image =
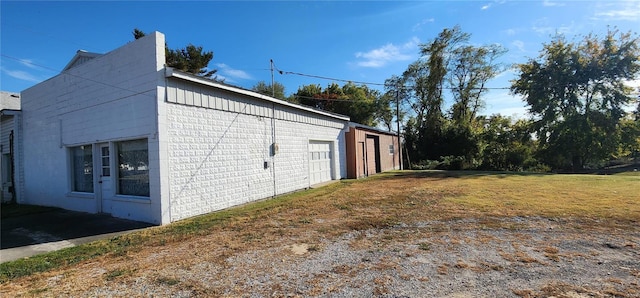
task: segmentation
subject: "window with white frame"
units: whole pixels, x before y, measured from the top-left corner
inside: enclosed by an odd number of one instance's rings
[[[395,149],[393,144],[390,144],[389,147],[389,154],[392,155],[395,153]]]
[[[92,145],[84,145],[70,148],[71,156],[71,165],[72,191],[77,192],[85,192],[90,193],[94,192],[93,175],[93,160]]]
[[[117,185],[118,194],[123,195],[127,195],[149,197],[150,192],[149,183],[148,150],[148,143],[147,139],[141,139],[137,140],[116,142],[118,169]]]

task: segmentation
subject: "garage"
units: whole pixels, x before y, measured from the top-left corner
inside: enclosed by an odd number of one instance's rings
[[[332,180],[332,147],[332,142],[328,141],[309,141],[309,167],[310,185],[316,184]]]

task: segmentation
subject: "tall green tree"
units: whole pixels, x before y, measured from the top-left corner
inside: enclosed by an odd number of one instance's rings
[[[408,139],[417,142],[408,147],[414,148],[414,160],[435,160],[445,156],[455,155],[470,160],[479,152],[477,132],[471,125],[484,104],[482,96],[486,93],[485,83],[497,74],[502,67],[495,60],[506,51],[498,45],[482,46],[469,45],[470,34],[463,32],[459,26],[442,30],[435,39],[420,45],[421,58],[408,66],[401,76],[394,76],[385,82],[386,90],[400,95],[405,106],[413,112],[411,125],[406,125],[405,133]],[[446,89],[450,89],[455,101],[451,109],[450,119],[443,112]]]
[[[417,62],[409,66],[408,72],[411,74],[415,73],[413,67],[421,68],[426,66],[428,74],[414,80],[420,87],[420,93],[425,92],[424,97],[425,101],[422,104],[426,106],[426,112],[424,116],[425,126],[431,131],[436,132],[441,131],[443,115],[442,108],[444,100],[445,79],[450,69],[451,58],[455,48],[469,40],[470,35],[462,31],[459,25],[452,28],[446,28],[434,39],[427,43],[420,45],[420,52],[427,63],[423,64]]]
[[[486,83],[497,75],[503,68],[502,64],[497,63],[497,59],[506,52],[505,48],[496,44],[484,46],[465,45],[454,49],[452,55],[452,63],[448,80],[454,100],[451,110],[451,118],[457,125],[471,125],[478,113],[484,106],[484,101],[482,97],[488,90],[486,87]]]
[[[384,117],[388,117],[389,107],[384,107],[384,100],[379,91],[369,88],[365,85],[359,85],[349,82],[342,86],[335,83],[331,83],[324,89],[319,85],[306,85],[299,87],[298,91],[293,95],[299,103],[327,111],[349,116],[353,122],[371,126],[376,126]]]
[[[252,87],[252,90],[265,95],[270,96],[274,96],[274,97],[282,100],[286,100],[285,91],[285,86],[282,84],[278,82],[274,82],[273,87],[271,84],[267,84],[263,81],[261,81]]]
[[[609,30],[605,36],[600,38],[592,34],[587,36],[580,42],[569,42],[562,36],[557,36],[549,44],[544,44],[539,57],[517,66],[519,73],[518,78],[512,82],[511,92],[523,96],[529,111],[533,116],[534,124],[539,140],[540,149],[548,163],[554,167],[580,169],[590,162],[597,162],[607,158],[617,151],[619,144],[619,121],[625,114],[624,109],[632,100],[631,89],[624,84],[625,80],[634,80],[640,71],[640,54],[637,36],[627,33],[621,33],[616,30]]]
[[[213,51],[204,51],[202,46],[197,46],[190,44],[183,48],[173,49],[169,49],[165,43],[165,56],[167,66],[175,68],[182,71],[192,73],[192,74],[219,81],[214,74],[218,71],[215,69],[212,70],[208,69],[208,65],[213,58]],[[146,34],[137,28],[136,27],[132,33],[135,39],[143,38]]]

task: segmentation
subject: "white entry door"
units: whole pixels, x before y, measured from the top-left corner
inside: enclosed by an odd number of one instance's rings
[[[309,161],[310,183],[312,185],[332,180],[332,164],[333,156],[331,148],[332,142],[322,141],[309,141]]]
[[[112,177],[113,173],[111,165],[112,165],[111,161],[112,157],[110,148],[109,144],[102,144],[99,146],[100,154],[99,183],[100,187],[101,201],[101,213],[111,213],[111,201],[114,195],[115,195],[113,182]]]

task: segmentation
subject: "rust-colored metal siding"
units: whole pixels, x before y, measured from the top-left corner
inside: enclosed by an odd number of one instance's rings
[[[357,142],[357,154],[355,158],[358,158],[357,163],[354,159],[354,162],[356,162],[357,168],[357,176],[354,176],[354,178],[361,177],[363,177],[367,175],[366,168],[366,158],[365,154],[366,150],[365,145],[366,147],[365,142]]]
[[[361,156],[357,148],[358,144],[356,142],[356,134],[355,130],[350,129],[345,132],[346,157],[347,173],[347,178],[356,178],[361,176],[359,172],[357,172],[358,166],[357,160],[357,156]]]
[[[383,133],[379,131],[367,129],[359,127],[350,127],[345,134],[347,150],[347,178],[358,178],[363,177],[377,173],[395,169],[400,169],[398,143],[397,136],[390,133]],[[393,146],[391,151],[390,145]]]
[[[380,167],[379,163],[379,145],[374,136],[367,136],[365,144],[366,144],[366,152],[367,172],[367,176],[372,175],[377,173]]]

